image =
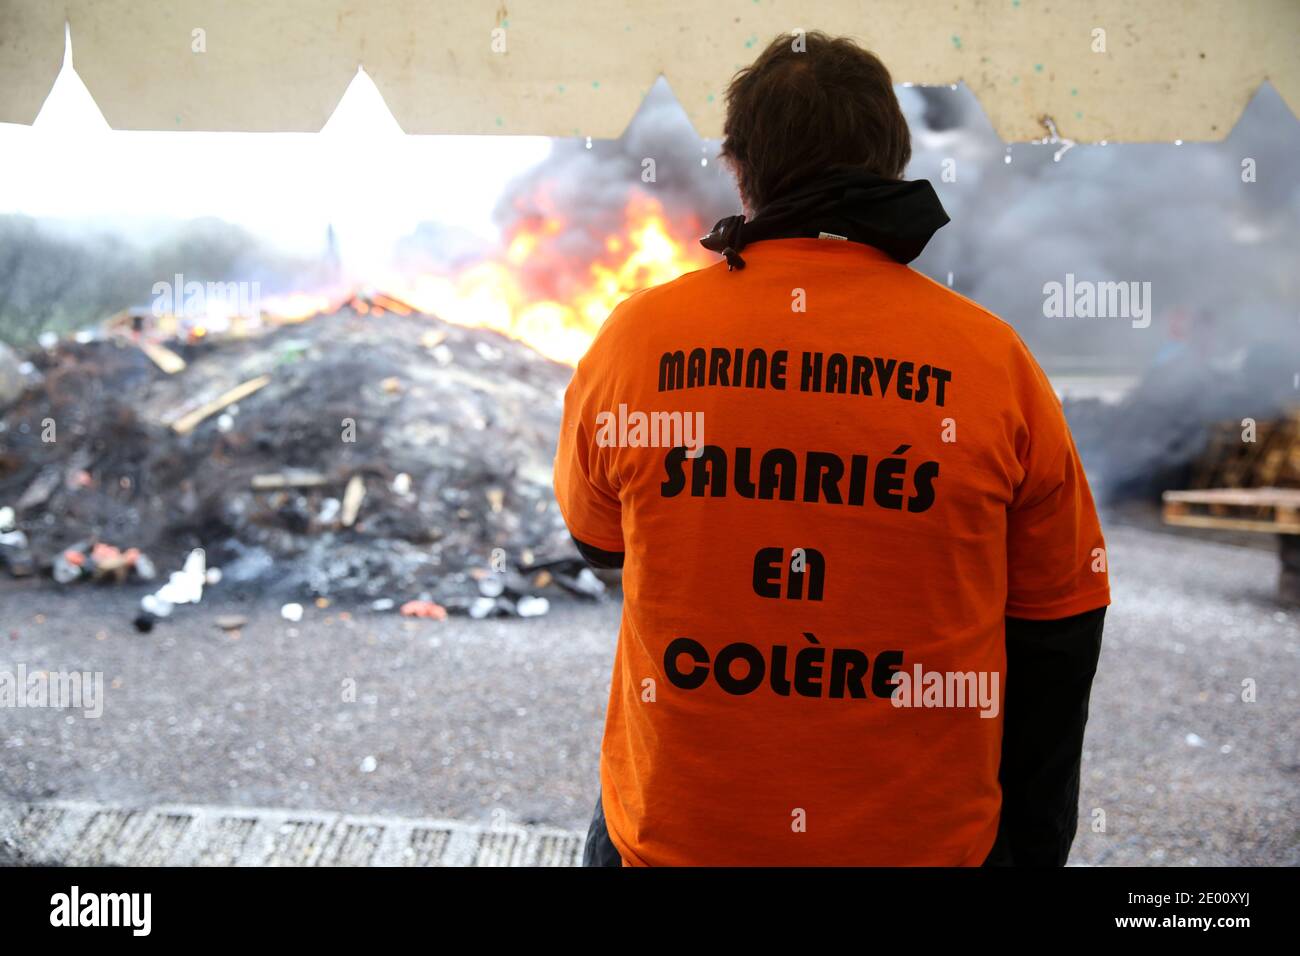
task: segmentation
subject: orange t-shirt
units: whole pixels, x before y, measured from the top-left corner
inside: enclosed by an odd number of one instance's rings
[[[601,755],[602,798],[611,840],[632,865],[979,865],[992,847],[999,819],[1005,616],[1054,620],[1109,604],[1104,545],[1090,493],[1056,395],[1014,329],[987,311],[867,245],[831,239],[778,239],[745,246],[746,269],[729,272],[723,262],[631,296],[614,311],[579,364],[567,392],[555,471],[556,497],[573,536],[600,549],[625,552],[623,611]]]

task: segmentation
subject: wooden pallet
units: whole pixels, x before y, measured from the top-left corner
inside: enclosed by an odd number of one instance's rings
[[[1261,487],[1257,488],[1227,488],[1185,491],[1167,491],[1163,493],[1163,518],[1166,523],[1183,526],[1284,534],[1300,534],[1300,488]]]
[[[1188,487],[1198,490],[1256,487],[1300,487],[1300,408],[1293,408],[1275,419],[1257,422],[1255,442],[1243,441],[1241,423],[1235,421],[1221,423],[1211,428],[1205,450],[1192,465]]]

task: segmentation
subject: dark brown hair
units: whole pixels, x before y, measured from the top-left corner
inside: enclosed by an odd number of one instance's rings
[[[899,179],[911,156],[910,133],[893,90],[890,74],[882,62],[851,39],[810,32],[776,37],[752,64],[735,74],[726,93],[727,105],[721,156],[731,164],[743,197],[754,211],[811,177],[834,166],[855,166],[889,179]]]

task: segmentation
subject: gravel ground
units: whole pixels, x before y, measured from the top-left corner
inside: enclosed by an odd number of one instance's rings
[[[0,735],[0,792],[26,799],[45,798],[263,806],[448,818],[484,823],[575,823],[589,815],[596,794],[597,756],[617,624],[617,604],[562,606],[543,619],[413,621],[364,609],[313,608],[297,626],[281,620],[278,604],[233,605],[212,588],[199,608],[182,608],[148,635],[137,634],[130,622],[137,600],[125,591],[80,591],[75,599],[52,593],[50,586],[17,589],[8,583],[0,593],[8,641],[0,641],[0,668],[103,671],[106,701],[101,719],[32,708],[6,712]],[[249,618],[239,632],[222,632],[214,620],[232,613]]]
[[[15,709],[0,714],[0,795],[26,800],[55,798],[148,804],[183,803],[292,808],[585,828],[596,789],[597,754],[618,616],[617,603],[564,606],[537,620],[414,622],[362,608],[311,608],[300,625],[287,624],[267,602],[238,603],[213,588],[204,602],[143,636],[130,626],[138,591],[84,588],[59,593],[49,583],[0,581],[0,668],[103,671],[106,686],[104,715],[98,719],[45,709]],[[1281,609],[1273,599],[1278,559],[1266,550],[1226,545],[1125,525],[1108,530],[1113,596],[1085,751],[1080,829],[1071,861],[1088,864],[1300,864],[1297,818],[1297,689],[1300,685],[1300,609]],[[249,622],[234,634],[221,631],[214,620],[225,614],[244,614]],[[1245,680],[1254,680],[1257,701],[1242,701]]]
[[[1113,865],[1300,865],[1300,752],[1297,724],[1300,677],[1300,608],[1278,606],[1275,597],[1279,562],[1276,553],[1121,526],[1107,530],[1113,603],[1108,613],[1101,663],[1094,687],[1084,754],[1080,824],[1071,862]],[[1254,683],[1255,702],[1245,702],[1246,680]]]

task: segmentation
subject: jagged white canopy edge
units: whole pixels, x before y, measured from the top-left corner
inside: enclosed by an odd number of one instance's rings
[[[53,83],[63,58],[65,22],[71,31],[76,68],[107,120],[116,129],[317,131],[327,120],[360,65],[366,68],[405,132],[619,136],[655,78],[665,76],[701,136],[720,135],[726,81],[776,34],[814,28],[854,36],[885,59],[897,82],[969,85],[997,133],[1008,142],[1042,138],[1048,116],[1062,136],[1078,142],[1217,140],[1226,136],[1260,83],[1271,81],[1294,112],[1300,102],[1300,61],[1291,48],[1300,30],[1300,4],[1292,0],[1204,0],[1135,4],[1121,0],[1068,4],[1031,0],[714,0],[274,0],[0,0],[0,122],[31,123]]]

